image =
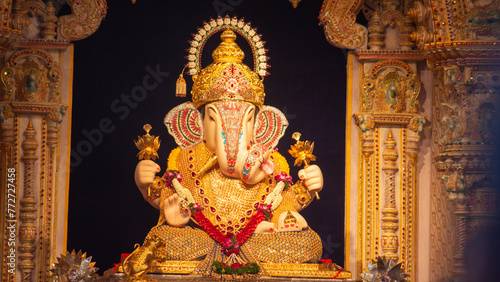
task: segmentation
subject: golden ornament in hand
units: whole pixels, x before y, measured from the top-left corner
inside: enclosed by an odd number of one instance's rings
[[[146,135],[141,136],[143,137],[138,136],[138,140],[134,140],[135,146],[141,151],[136,155],[140,160],[144,159],[147,160],[159,158],[157,152],[160,146],[160,142],[159,137],[155,137],[154,135],[150,135],[149,132],[152,128],[148,123],[142,128],[146,131]]]
[[[309,167],[311,161],[315,161],[317,157],[312,154],[314,149],[314,142],[306,141],[300,141],[301,134],[299,132],[295,132],[292,136],[293,139],[297,141],[295,145],[291,145],[289,152],[291,156],[295,158],[294,166],[300,166],[304,162],[304,168]],[[317,192],[315,192],[316,197],[319,201],[319,196]]]

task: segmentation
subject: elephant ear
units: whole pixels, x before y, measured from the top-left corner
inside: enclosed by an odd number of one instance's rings
[[[191,147],[201,142],[203,138],[203,130],[201,113],[197,110],[191,102],[186,102],[172,109],[165,117],[164,122],[169,132],[174,138],[176,142],[182,149]]]
[[[279,139],[284,135],[285,130],[288,125],[288,122],[285,116],[282,112],[275,108],[270,106],[264,106],[257,115],[254,130],[254,138],[256,142],[262,144],[266,150],[270,148],[274,148],[278,143]]]

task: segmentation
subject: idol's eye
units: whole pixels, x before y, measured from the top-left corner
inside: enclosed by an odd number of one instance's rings
[[[249,122],[253,120],[254,114],[254,109],[251,109],[248,114],[248,119],[247,121]]]
[[[213,108],[209,108],[208,111],[208,116],[210,121],[215,121],[215,120],[214,116],[216,115],[215,110]]]

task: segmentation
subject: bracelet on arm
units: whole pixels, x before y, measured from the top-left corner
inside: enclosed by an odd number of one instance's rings
[[[308,206],[312,201],[314,199],[310,194],[306,187],[303,184],[301,180],[300,180],[295,183],[295,185],[291,186],[291,190],[296,194],[295,198],[298,204],[299,203],[304,208]]]
[[[163,188],[165,185],[165,179],[162,178],[157,176],[154,180],[152,184],[147,188],[147,194],[145,198],[146,202],[147,200],[148,202],[158,198],[161,196],[161,192]]]

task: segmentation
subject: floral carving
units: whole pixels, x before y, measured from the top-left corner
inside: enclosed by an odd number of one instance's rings
[[[426,122],[424,117],[418,117],[416,116],[412,118],[408,126],[409,129],[417,133],[417,135],[419,135],[421,131],[422,132],[424,124]]]
[[[61,106],[57,107],[55,106],[50,109],[48,116],[50,119],[56,121],[57,123],[61,123],[65,114],[67,110],[67,106]]]
[[[460,141],[464,134],[464,128],[466,125],[465,121],[462,117],[463,115],[463,111],[461,112],[462,114],[456,114],[459,107],[457,103],[443,103],[443,105],[451,109],[453,114],[445,115],[441,120],[441,124],[443,128],[443,132],[441,138],[442,144],[447,144]]]
[[[360,114],[354,116],[356,124],[359,126],[360,130],[364,133],[374,128],[375,126],[375,124],[373,120],[373,116],[368,114],[362,115],[364,114]]]

